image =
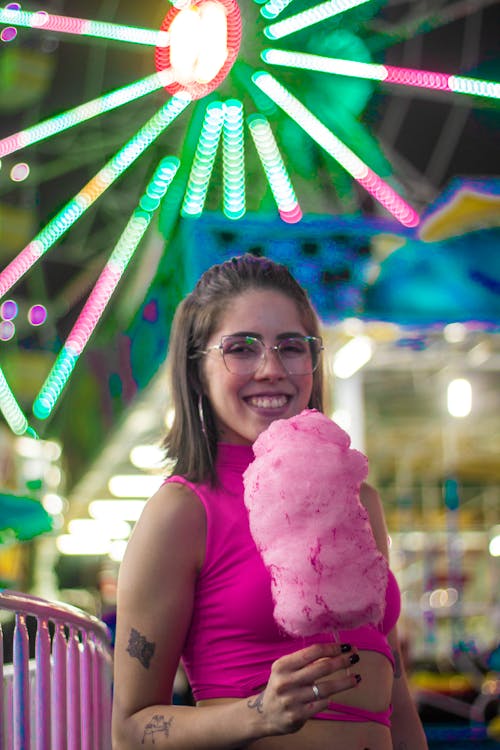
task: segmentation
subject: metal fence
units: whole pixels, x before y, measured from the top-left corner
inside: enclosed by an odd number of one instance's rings
[[[0,683],[0,745],[5,750],[111,750],[111,715],[112,655],[109,635],[106,626],[100,620],[71,606],[12,591],[0,590],[0,610],[11,611],[14,625],[9,634],[0,624],[0,664],[2,676]],[[4,663],[4,653],[12,653],[12,663]]]

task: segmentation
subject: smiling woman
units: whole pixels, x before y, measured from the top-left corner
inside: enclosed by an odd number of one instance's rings
[[[176,416],[164,442],[167,454],[174,463],[173,473],[147,503],[131,537],[119,576],[113,726],[115,750],[149,746],[195,750],[292,750],[306,747],[312,750],[355,748],[425,750],[427,744],[401,668],[396,626],[399,610],[399,592],[393,575],[384,580],[380,593],[386,610],[382,620],[340,631],[341,640],[324,631],[300,636],[284,632],[275,616],[272,579],[251,534],[242,478],[253,459],[253,444],[278,420],[293,428],[293,419],[306,410],[322,410],[321,342],[317,318],[306,294],[286,268],[267,259],[245,255],[209,268],[178,308],[171,333],[171,385]],[[377,493],[343,467],[336,485],[346,483],[360,507],[370,542],[356,552],[367,565],[370,548],[386,566],[387,546],[384,519]],[[174,677],[182,660],[195,701],[194,706],[175,706],[172,700]],[[327,501],[346,513],[335,487],[330,493],[326,482]],[[271,492],[271,502],[283,503],[282,492]],[[336,545],[333,529],[325,535]],[[327,574],[325,588],[335,590]]]

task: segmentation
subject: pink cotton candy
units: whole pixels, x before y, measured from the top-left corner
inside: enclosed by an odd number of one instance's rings
[[[290,635],[306,636],[380,622],[384,614],[387,579],[387,562],[376,546],[367,512],[359,499],[359,489],[368,472],[367,459],[363,454],[350,448],[350,437],[337,425],[317,410],[306,410],[292,419],[275,421],[258,438],[253,446],[255,458],[244,473],[245,503],[248,510],[251,533],[271,575],[275,620]]]

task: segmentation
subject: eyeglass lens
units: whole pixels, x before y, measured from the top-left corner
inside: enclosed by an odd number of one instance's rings
[[[265,355],[267,349],[261,340],[250,336],[224,336],[221,341],[221,350],[227,370],[239,374],[247,374],[256,371]],[[284,367],[289,374],[308,374],[313,372],[316,368],[321,347],[321,340],[313,337],[292,337],[282,340],[274,347],[269,347],[276,350]]]

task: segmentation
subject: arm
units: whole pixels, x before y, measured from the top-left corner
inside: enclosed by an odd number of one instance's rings
[[[171,705],[173,682],[193,609],[196,577],[203,559],[205,540],[205,515],[201,503],[188,489],[180,485],[169,484],[162,487],[147,504],[129,542],[119,574],[113,708],[113,750],[132,750],[154,746],[155,750],[229,750],[243,747],[257,738],[297,731],[308,718],[327,707],[330,694],[356,686],[355,677],[345,675],[349,654],[340,654],[338,644],[319,644],[282,658],[273,665],[269,682],[262,694],[231,702],[200,707]],[[322,686],[322,700],[312,702],[312,683],[326,678]]]
[[[393,713],[391,719],[391,733],[394,750],[428,750],[428,745],[415,703],[411,694],[405,672],[396,627],[388,634],[388,640],[394,656],[396,664],[392,694]]]
[[[391,719],[391,733],[394,750],[427,750],[428,746],[424,731],[414,702],[410,692],[407,677],[405,673],[397,631],[395,627],[388,635],[388,641],[395,659],[395,671],[391,702],[392,702],[393,712]],[[365,484],[361,486],[360,498],[368,512],[377,546],[388,560],[388,553],[387,532],[383,510],[379,495],[373,487]]]

